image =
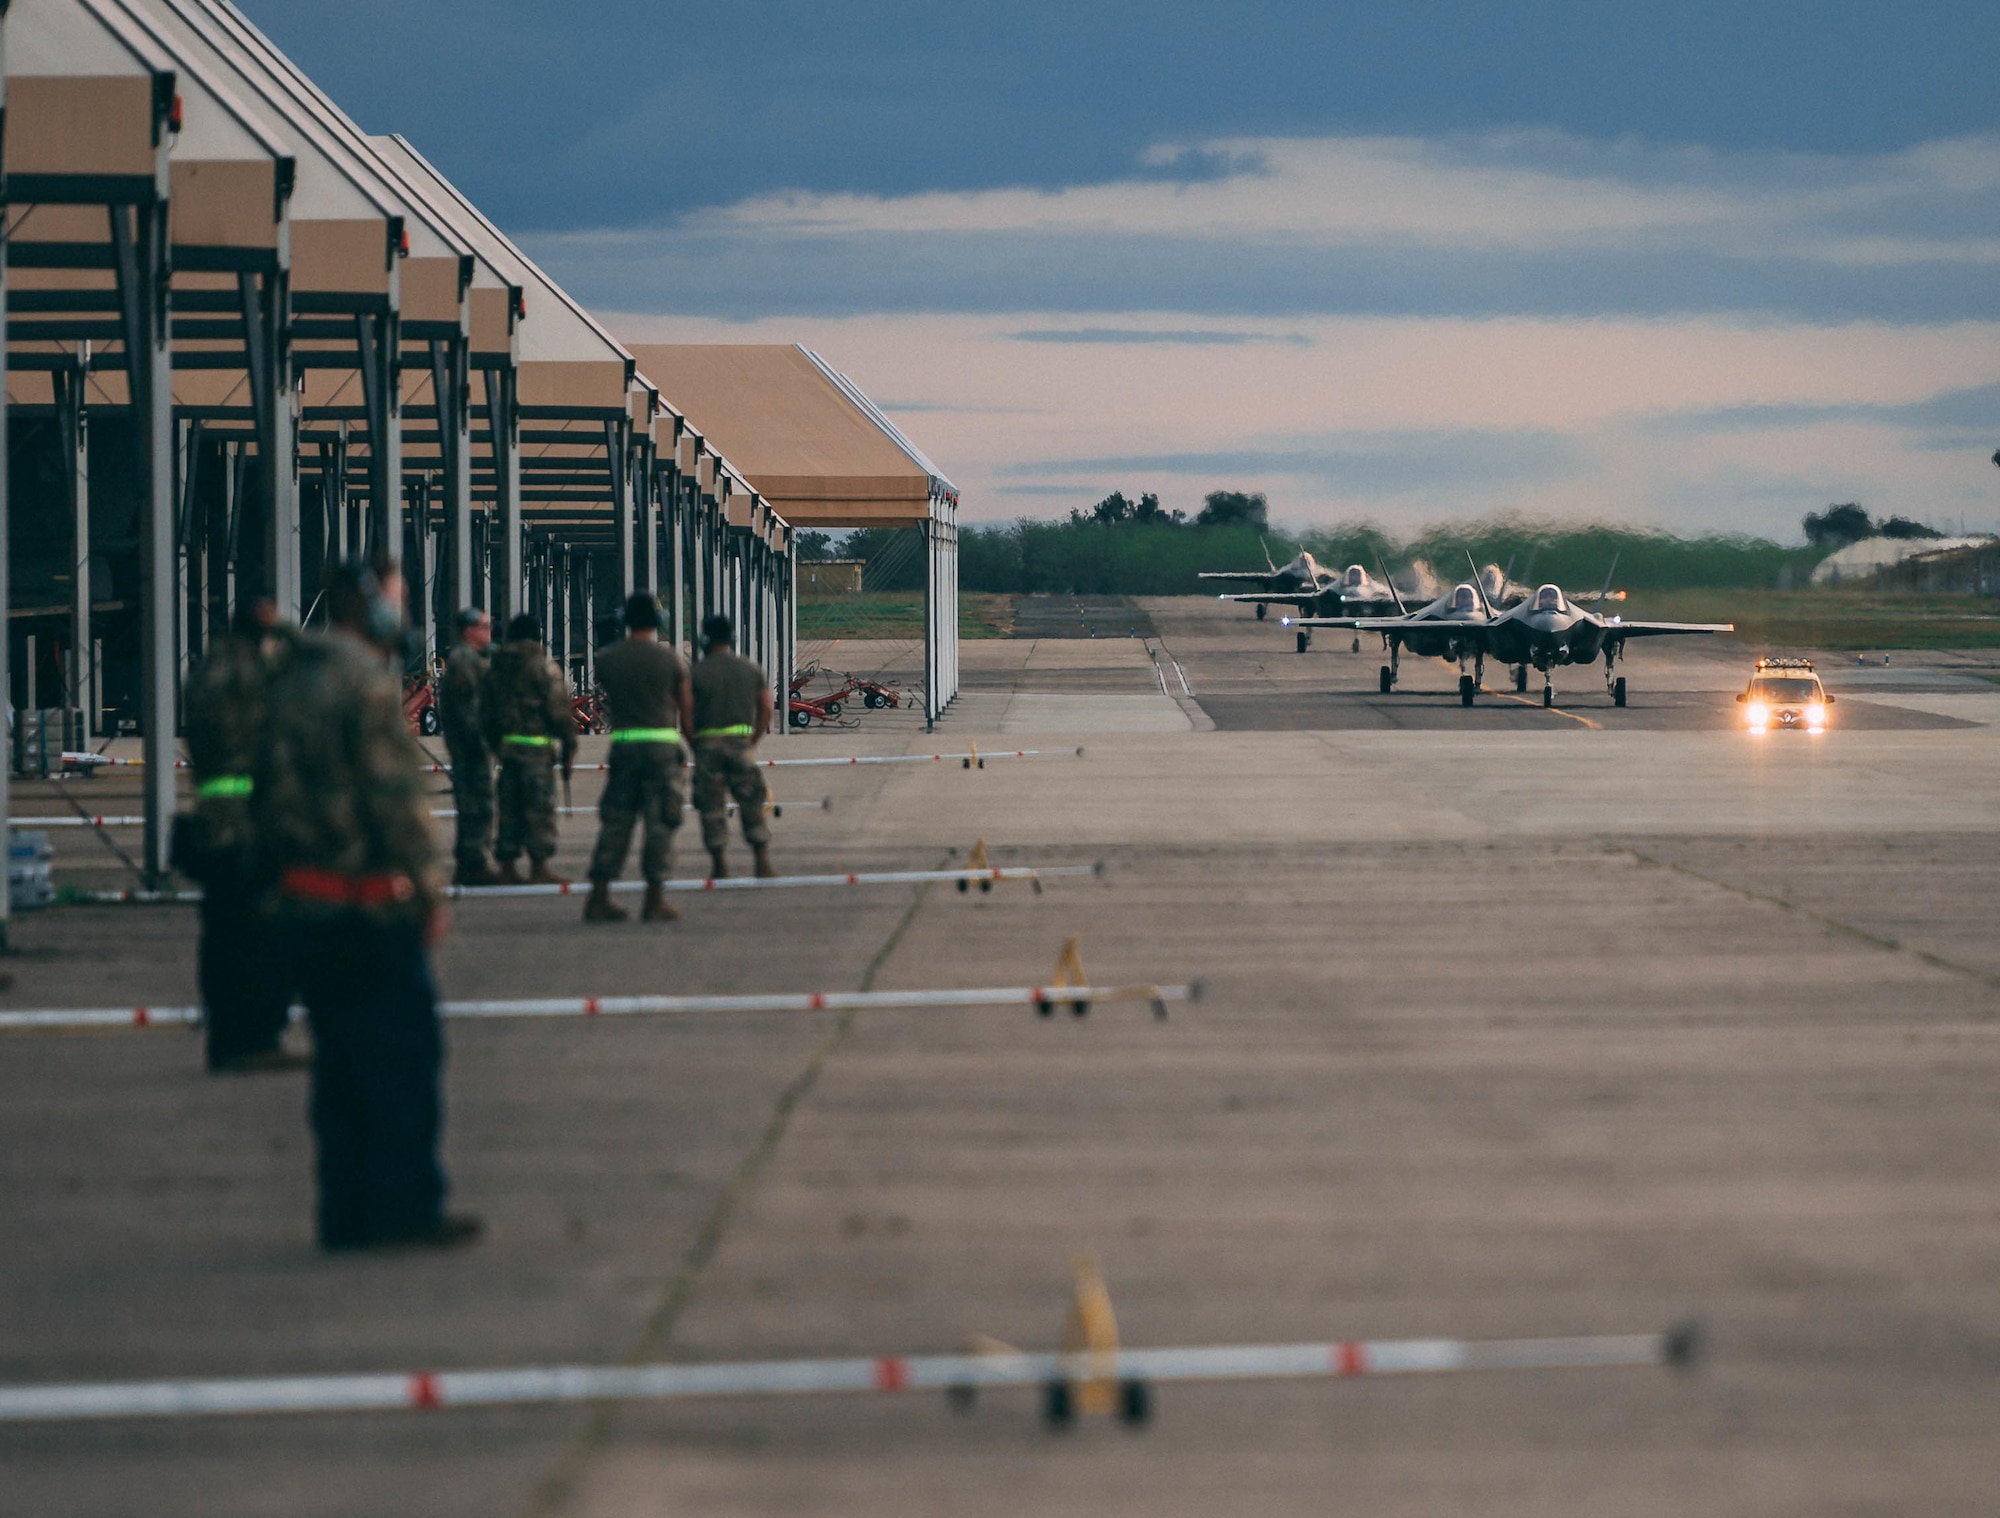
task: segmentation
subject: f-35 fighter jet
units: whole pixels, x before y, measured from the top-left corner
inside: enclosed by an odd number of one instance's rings
[[[1259,590],[1221,595],[1218,599],[1253,606],[1258,619],[1263,621],[1272,605],[1291,607],[1301,616],[1363,616],[1383,613],[1396,606],[1396,591],[1384,580],[1378,580],[1357,563],[1338,573],[1321,566],[1309,552],[1303,552],[1283,566],[1272,565],[1266,549],[1268,572],[1202,572],[1198,579],[1259,583]],[[1309,634],[1301,632],[1298,644],[1301,653],[1309,646]]]

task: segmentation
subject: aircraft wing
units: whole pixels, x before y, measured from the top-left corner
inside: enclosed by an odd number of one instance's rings
[[[1285,626],[1305,628],[1337,628],[1376,632],[1389,632],[1459,626],[1482,628],[1487,624],[1479,623],[1455,624],[1441,621],[1435,618],[1411,617],[1347,617],[1341,618],[1302,617],[1285,619]]]
[[[1607,636],[1630,637],[1729,633],[1735,631],[1734,624],[1724,623],[1706,624],[1666,622],[1618,621],[1607,624]]]
[[[1229,594],[1218,598],[1232,603],[1282,605],[1296,606],[1318,599],[1310,590],[1291,593],[1266,592]]]
[[[1245,582],[1268,581],[1271,577],[1271,571],[1259,572],[1199,572],[1197,576],[1198,580],[1212,580]]]

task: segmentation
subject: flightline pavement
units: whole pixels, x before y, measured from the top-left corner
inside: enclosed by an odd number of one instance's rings
[[[820,1018],[600,1019],[581,1041],[555,1020],[453,1024],[446,1145],[458,1201],[489,1219],[490,1237],[463,1255],[329,1261],[312,1253],[301,1080],[202,1077],[198,1041],[55,1032],[10,1039],[0,1069],[0,1163],[12,1224],[0,1256],[0,1382],[360,1374],[419,1366],[681,1364],[958,1352],[973,1334],[1047,1347],[1062,1331],[1064,1260],[1099,1254],[1126,1342],[1149,1345],[1594,1335],[1700,1315],[1712,1353],[1692,1377],[1631,1369],[1176,1387],[1146,1433],[1041,1430],[1030,1390],[996,1391],[979,1417],[900,1397],[463,1409],[447,1418],[379,1414],[6,1427],[0,1439],[9,1492],[32,1512],[295,1513],[702,1513],[1323,1511],[1328,1497],[1377,1513],[1983,1511],[2000,1471],[1983,1349],[2000,1317],[1989,1179],[2000,1154],[1995,701],[1944,659],[1853,694],[1972,725],[1854,729],[1755,750],[1727,728],[1593,731],[1524,708],[1495,728],[1195,732],[1169,697],[1034,690],[1042,644],[1014,644],[1015,688],[967,696],[928,746],[958,749],[1031,699],[1066,723],[1008,746],[1088,746],[1071,765],[828,769],[834,808],[778,840],[786,869],[933,869],[984,836],[996,862],[1110,860],[1101,888],[961,895],[939,886],[688,898],[684,923],[595,929],[529,901],[466,903],[438,961],[447,996],[497,999],[558,987],[727,994],[769,987],[1002,985],[1075,932],[1095,981],[1208,974],[1210,1002],[1187,1018],[997,1019],[982,1011],[856,1012],[833,1041]],[[191,911],[71,907],[15,920],[9,1007],[131,1004],[167,981],[192,988]],[[1370,700],[1367,656],[1288,645],[1149,601],[1152,630],[1199,700],[1254,678],[1279,702],[1314,683]],[[1634,686],[1728,701],[1741,653],[1633,660]],[[1154,667],[1135,642],[1068,640],[1058,667]],[[56,862],[94,871],[103,844],[73,828]],[[557,867],[580,865],[595,829],[567,819]],[[1183,722],[1182,731],[1132,730],[1143,701]],[[114,775],[66,788],[114,798]]]

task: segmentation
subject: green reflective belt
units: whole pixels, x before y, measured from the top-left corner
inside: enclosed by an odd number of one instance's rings
[[[732,725],[698,730],[695,735],[697,739],[736,737],[750,737],[754,734],[752,724],[740,723]]]
[[[677,744],[681,740],[678,729],[670,727],[635,727],[613,729],[608,736],[612,743],[624,742]]]
[[[502,738],[503,744],[510,745],[539,748],[552,746],[555,740],[549,736],[511,734]]]
[[[204,799],[249,797],[253,791],[253,778],[247,775],[221,775],[199,783],[197,787],[197,796]]]

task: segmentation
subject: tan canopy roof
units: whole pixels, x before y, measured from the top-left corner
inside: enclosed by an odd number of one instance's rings
[[[793,528],[919,524],[956,501],[955,487],[851,384],[807,350],[791,345],[628,345],[641,371]]]

